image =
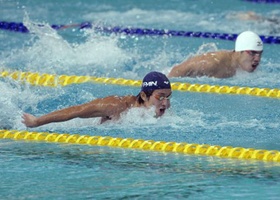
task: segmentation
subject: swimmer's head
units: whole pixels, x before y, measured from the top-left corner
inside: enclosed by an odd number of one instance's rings
[[[238,35],[238,36],[235,43],[235,51],[244,51],[248,50],[255,51],[262,51],[263,49],[263,43],[260,37],[255,33],[251,31],[245,31]]]
[[[163,74],[159,72],[154,71],[149,73],[143,78],[143,80],[141,90],[141,91],[137,96],[137,102],[145,107],[149,107],[153,106],[155,109],[155,117],[159,117],[163,115],[165,112],[170,106],[170,98],[172,93],[171,89],[171,85],[169,79]]]
[[[152,91],[158,89],[171,89],[171,87],[169,79],[163,74],[159,72],[154,71],[149,73],[143,78],[143,79],[141,91]]]

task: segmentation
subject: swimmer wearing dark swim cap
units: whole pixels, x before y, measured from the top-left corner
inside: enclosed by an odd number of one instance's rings
[[[163,73],[154,71],[149,73],[143,78],[142,84],[141,91],[137,96],[137,101],[139,105],[143,105],[146,107],[155,106],[156,110],[156,117],[162,116],[165,112],[170,106],[170,100],[172,92],[171,89],[171,85],[169,79]]]
[[[29,127],[36,127],[51,123],[67,121],[76,118],[92,118],[101,117],[101,123],[111,120],[111,121],[118,120],[123,112],[124,112],[131,108],[137,107],[141,107],[148,108],[152,106],[155,108],[155,117],[161,117],[170,106],[171,90],[171,86],[169,81],[167,77],[163,74],[159,72],[150,72],[144,77],[140,93],[136,96],[129,95],[125,96],[118,96],[114,95],[96,99],[86,103],[69,107],[63,109],[57,110],[39,117],[36,117],[28,113],[24,113],[22,117],[22,123]]]

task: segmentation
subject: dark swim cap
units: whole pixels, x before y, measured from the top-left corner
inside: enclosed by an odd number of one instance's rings
[[[171,89],[171,87],[169,79],[163,74],[159,72],[154,71],[149,73],[148,73],[143,79],[141,91],[155,90],[158,89]]]

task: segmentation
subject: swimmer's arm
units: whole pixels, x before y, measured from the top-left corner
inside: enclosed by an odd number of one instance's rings
[[[169,78],[174,77],[183,77],[187,76],[192,73],[191,72],[195,70],[195,66],[193,62],[186,61],[182,63],[174,66],[171,70],[168,75]]]
[[[206,56],[202,55],[204,56],[198,56],[193,58],[173,67],[168,76],[169,77],[183,77],[190,76],[188,77],[205,76],[212,76],[213,72],[216,71],[217,68],[216,61],[212,60],[214,59],[209,57],[210,56]]]
[[[174,67],[171,71],[169,75],[169,77],[174,77],[185,76],[194,77],[201,76],[218,77],[216,78],[228,76],[226,71],[228,69],[224,66],[229,66],[231,62],[231,58],[232,52],[226,51],[220,51],[218,52],[211,52],[193,57]]]
[[[116,114],[118,114],[124,110],[126,109],[126,107],[124,103],[116,97],[105,97],[107,98],[93,100],[91,102],[66,108],[49,113],[40,117],[36,117],[32,115],[25,113],[23,114],[22,119],[23,117],[22,123],[23,123],[28,127],[36,127],[44,125],[49,123],[56,122],[61,122],[70,120],[74,118],[87,118],[100,117],[104,117]]]

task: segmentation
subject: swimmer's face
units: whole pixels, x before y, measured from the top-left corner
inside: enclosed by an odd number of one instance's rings
[[[172,92],[171,89],[157,89],[159,90],[155,90],[152,94],[147,100],[145,103],[145,105],[146,107],[155,106],[156,117],[158,117],[162,116],[165,112],[170,106],[170,100]]]
[[[255,70],[258,66],[261,60],[262,52],[263,51],[248,51],[250,50],[241,52],[241,56],[240,60],[241,68],[246,71],[249,72],[254,72]]]

